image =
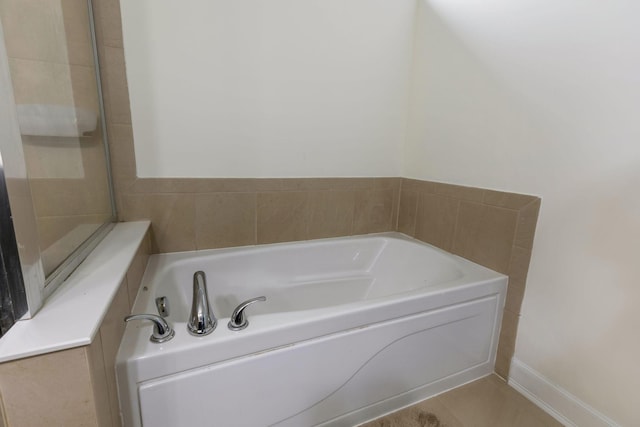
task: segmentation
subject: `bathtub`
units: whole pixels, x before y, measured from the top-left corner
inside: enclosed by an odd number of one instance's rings
[[[124,427],[238,426],[257,427],[354,426],[489,374],[493,369],[508,277],[395,232],[379,234],[293,243],[156,255],[150,258],[134,308],[134,313],[157,313],[156,297],[167,297],[169,310],[167,319],[177,331],[173,339],[160,345],[149,342],[153,325],[145,322],[127,324],[115,365]],[[191,306],[193,274],[201,269],[206,275],[211,306],[219,322],[215,332],[199,338],[187,333],[186,324]],[[232,310],[242,301],[264,295],[268,300],[254,304],[246,310],[249,326],[238,332],[227,327]]]

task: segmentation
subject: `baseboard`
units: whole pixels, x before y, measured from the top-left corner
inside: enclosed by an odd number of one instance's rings
[[[517,359],[513,358],[507,383],[565,426],[576,427],[621,427],[617,423],[565,390],[551,382],[542,375]]]

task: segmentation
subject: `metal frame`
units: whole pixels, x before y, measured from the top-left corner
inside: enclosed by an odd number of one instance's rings
[[[112,221],[104,224],[89,237],[73,252],[66,258],[64,262],[51,273],[47,277],[45,281],[43,298],[45,299],[53,293],[61,284],[86,258],[115,225]]]
[[[100,65],[95,27],[95,19],[92,0],[87,0],[89,25],[90,29],[92,43],[95,74],[98,96],[99,109],[103,142],[109,189],[110,198],[112,210],[112,221],[117,221],[116,199],[113,184],[113,179],[112,175],[110,154],[108,145],[107,124],[104,107],[104,101],[102,87],[102,82],[100,70]]]
[[[0,155],[0,270],[0,336],[4,335],[10,327],[26,313],[28,309],[27,299],[21,267],[17,243],[14,229],[4,171],[4,167],[1,154]]]
[[[87,0],[88,18],[92,44],[95,75],[97,89],[101,130],[107,173],[108,184],[111,207],[111,215],[110,222],[104,224],[96,231],[72,253],[68,256],[66,260],[52,272],[46,278],[44,289],[44,298],[47,298],[77,267],[89,254],[106,235],[113,228],[113,224],[117,219],[114,190],[111,169],[110,153],[108,147],[108,137],[106,127],[106,119],[104,109],[104,103],[97,45],[93,7],[91,0]]]

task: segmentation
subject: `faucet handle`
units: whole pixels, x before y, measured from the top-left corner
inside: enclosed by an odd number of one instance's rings
[[[175,336],[175,331],[171,327],[167,321],[163,318],[157,315],[151,314],[138,314],[134,315],[131,315],[124,318],[124,321],[127,322],[134,320],[151,320],[154,324],[154,329],[152,334],[150,337],[150,341],[154,343],[162,343],[170,340]]]
[[[249,322],[244,314],[244,310],[250,305],[257,302],[262,301],[266,301],[266,296],[261,296],[246,301],[240,304],[234,311],[228,324],[228,329],[235,331],[241,330],[247,327]]]

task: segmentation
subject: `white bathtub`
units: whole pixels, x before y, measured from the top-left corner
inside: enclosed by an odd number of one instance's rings
[[[117,358],[118,387],[125,427],[238,426],[353,426],[491,373],[493,369],[507,282],[507,277],[397,233],[384,234],[240,248],[157,255],[150,258],[134,308],[134,313],[156,313],[155,297],[167,296],[170,312],[168,319],[177,332],[174,339],[162,344],[150,343],[151,323],[128,323]],[[196,337],[187,334],[186,323],[191,305],[192,276],[199,269],[206,273],[211,305],[218,320],[218,328],[208,336]],[[239,332],[226,328],[232,311],[239,302],[262,295],[268,299],[250,306],[246,312],[250,325]]]

